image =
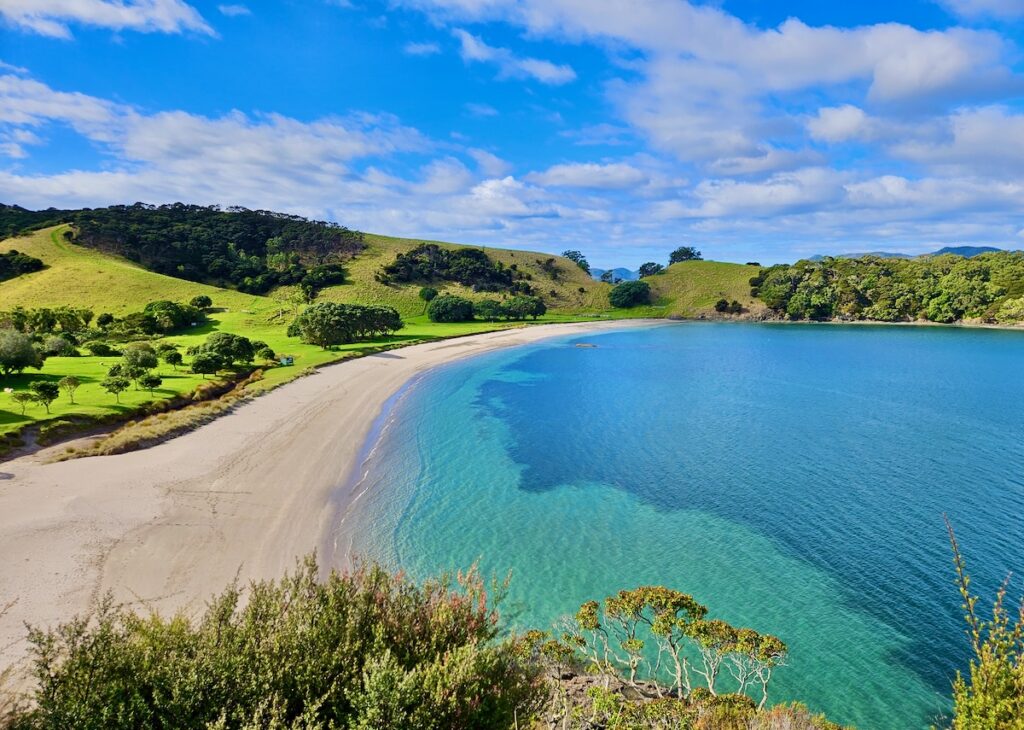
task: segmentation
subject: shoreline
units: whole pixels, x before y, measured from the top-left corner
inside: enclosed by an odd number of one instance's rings
[[[424,372],[447,363],[499,349],[530,344],[555,337],[657,325],[652,320],[615,320],[528,326],[417,345],[324,366],[314,375],[288,383],[189,433],[144,450],[44,464],[28,455],[0,464],[0,551],[6,558],[0,566],[0,605],[13,604],[0,618],[0,669],[21,663],[27,649],[25,621],[44,628],[87,612],[98,598],[110,591],[117,603],[168,613],[181,611],[194,616],[231,582],[278,578],[304,555],[323,548],[335,521],[352,498],[358,472],[378,439],[369,440],[388,405]]]

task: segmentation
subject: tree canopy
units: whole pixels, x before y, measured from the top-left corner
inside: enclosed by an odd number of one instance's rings
[[[101,208],[63,211],[57,210],[34,212],[10,206],[0,208],[0,226],[12,234],[59,223],[72,223],[77,244],[125,257],[159,273],[185,279],[231,286],[248,293],[263,293],[277,285],[297,285],[310,292],[344,281],[343,263],[364,249],[363,235],[335,223],[308,220],[300,216],[238,207],[201,206],[178,203],[156,206],[138,203]]]
[[[575,250],[567,250],[562,253],[562,256],[574,262],[584,271],[589,275],[591,272],[591,268],[588,261],[582,252]]]
[[[649,284],[643,281],[627,281],[617,284],[609,293],[609,302],[613,307],[622,308],[627,308],[643,304],[649,303],[650,297],[650,288]]]
[[[331,302],[322,302],[306,308],[290,326],[288,332],[289,336],[298,336],[304,342],[327,348],[341,344],[350,343],[362,339],[390,334],[402,328],[403,323],[397,311],[391,307],[342,304]]]
[[[793,319],[827,320],[833,319],[893,321],[927,320],[946,323],[974,317],[997,322],[1016,322],[1024,318],[1024,252],[998,252],[967,258],[951,255],[904,259],[869,256],[858,258],[832,258],[764,268],[750,280],[751,292],[778,314]]]
[[[503,263],[492,261],[483,250],[474,248],[462,248],[450,249],[434,244],[423,243],[407,252],[397,253],[394,262],[384,265],[376,278],[383,283],[395,283],[451,281],[470,287],[477,291],[506,291],[530,293],[531,289],[524,274],[512,266],[506,267]]]
[[[37,258],[29,256],[12,249],[6,253],[0,253],[0,281],[14,278],[23,274],[39,271],[44,268],[43,261]]]
[[[669,262],[671,264],[694,260],[702,260],[702,253],[694,247],[690,246],[680,246],[670,253]]]
[[[456,322],[469,321],[473,319],[474,309],[472,302],[464,298],[452,295],[440,295],[430,302],[427,309],[428,318],[434,322]]]

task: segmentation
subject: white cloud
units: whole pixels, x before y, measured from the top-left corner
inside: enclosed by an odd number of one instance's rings
[[[953,166],[978,174],[1008,173],[1018,177],[1024,176],[1024,114],[1013,112],[1002,106],[960,109],[950,116],[930,123],[927,131],[913,136],[905,135],[889,146],[891,155],[931,166]]]
[[[990,17],[1004,19],[1013,19],[1024,17],[1024,0],[942,0],[941,4],[957,15],[968,18]]]
[[[831,142],[843,142],[853,140],[864,139],[869,132],[870,125],[868,117],[863,110],[855,106],[847,104],[837,107],[828,107],[819,109],[817,116],[808,121],[807,128],[813,138],[820,141]]]
[[[220,13],[229,17],[248,16],[252,14],[251,10],[246,5],[238,4],[222,4],[217,6]]]
[[[403,47],[403,51],[408,55],[417,56],[426,56],[435,55],[441,52],[441,48],[437,43],[431,42],[409,42]]]
[[[511,171],[512,165],[506,161],[487,151],[480,149],[473,148],[468,150],[468,154],[473,158],[481,172],[488,177],[504,177]]]
[[[532,35],[571,42],[594,41],[617,51],[625,47],[642,53],[628,62],[640,79],[612,83],[607,91],[621,118],[658,148],[687,161],[708,165],[712,172],[765,173],[815,161],[805,152],[789,152],[802,124],[778,106],[779,97],[806,92],[825,93],[832,88],[859,95],[876,105],[942,104],[951,99],[991,98],[1020,85],[1011,69],[1013,46],[995,32],[953,28],[941,31],[922,31],[896,22],[849,28],[810,26],[794,18],[767,30],[746,23],[710,3],[698,5],[682,0],[613,0],[589,4],[574,0],[405,0],[405,4],[423,9],[439,21],[453,23],[499,21],[514,23]],[[466,31],[455,31],[466,37],[467,53],[486,56]]]
[[[8,22],[24,30],[51,37],[67,39],[71,37],[70,24],[74,23],[120,31],[177,33],[192,31],[208,35],[216,34],[196,9],[182,0],[3,0],[0,4],[0,15]]]
[[[617,189],[632,188],[645,184],[648,180],[648,175],[640,169],[625,163],[598,164],[594,163],[574,163],[555,165],[542,172],[533,173],[527,178],[532,182],[542,185],[561,187],[569,187],[603,189]]]
[[[500,78],[531,78],[547,85],[561,85],[572,81],[577,77],[571,66],[556,64],[546,60],[517,56],[507,49],[490,46],[481,39],[461,29],[454,29],[453,34],[460,42],[460,54],[464,61],[490,63],[497,65]]]

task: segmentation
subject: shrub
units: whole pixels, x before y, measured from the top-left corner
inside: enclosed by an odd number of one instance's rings
[[[43,341],[42,350],[43,355],[47,357],[57,356],[70,357],[75,357],[79,355],[78,351],[70,341],[64,337],[59,335],[53,335],[48,337]]]
[[[268,346],[264,346],[256,353],[256,357],[262,360],[267,361],[271,361],[276,360],[276,354],[274,350]]]
[[[612,306],[620,308],[627,308],[642,304],[649,303],[650,295],[650,287],[646,282],[640,281],[626,281],[615,286],[609,293],[609,301]]]
[[[120,356],[122,353],[106,342],[98,340],[93,340],[84,343],[83,347],[94,356],[101,357],[111,357]]]
[[[190,306],[194,307],[197,309],[209,309],[212,305],[212,299],[206,295],[197,295],[189,301]]]
[[[473,304],[468,299],[452,295],[440,295],[431,301],[427,310],[428,318],[434,322],[458,322],[471,321],[473,317]]]
[[[317,566],[311,558],[282,581],[252,584],[244,601],[240,590],[233,587],[211,602],[205,614],[194,623],[182,617],[138,616],[105,600],[90,619],[77,619],[50,631],[32,630],[37,706],[24,717],[23,727],[100,729],[225,727],[470,728],[508,728],[527,721],[539,706],[544,688],[537,669],[520,655],[513,640],[499,640],[496,611],[476,573],[416,585],[372,565],[317,581]]]

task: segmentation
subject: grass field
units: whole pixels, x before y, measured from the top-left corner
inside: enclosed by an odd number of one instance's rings
[[[296,377],[306,369],[385,348],[512,327],[520,324],[478,322],[443,324],[429,322],[424,313],[424,304],[418,297],[419,285],[383,285],[373,278],[383,264],[423,241],[367,235],[367,249],[347,265],[349,283],[322,290],[321,300],[395,306],[407,325],[393,337],[341,346],[329,351],[286,337],[286,327],[297,312],[284,296],[256,296],[157,274],[125,260],[69,243],[64,236],[66,225],[0,243],[0,251],[13,248],[43,260],[46,269],[0,283],[0,310],[21,306],[31,308],[67,305],[120,315],[141,310],[148,302],[162,299],[185,301],[204,293],[215,303],[207,322],[189,331],[165,339],[185,347],[201,343],[212,331],[227,331],[265,342],[279,355],[292,355],[295,365],[268,367],[255,389],[271,388]],[[711,312],[718,298],[736,299],[753,310],[760,306],[749,297],[748,280],[758,268],[714,262],[690,262],[669,267],[664,273],[646,280],[652,285],[653,305],[625,310],[611,309],[606,300],[611,285],[595,281],[572,262],[556,255],[557,276],[553,278],[540,266],[551,254],[486,248],[487,255],[532,275],[531,283],[550,309],[541,322],[576,321],[587,318],[692,317]],[[94,418],[127,417],[154,403],[190,394],[205,378],[162,364],[157,372],[165,382],[153,393],[132,389],[121,394],[119,403],[99,385],[117,357],[49,357],[41,371],[32,370],[0,381],[0,387],[24,391],[33,380],[56,380],[72,374],[82,382],[73,405],[63,392],[47,413],[41,405],[31,405],[24,414],[9,396],[0,394],[0,438],[29,424],[77,416]],[[497,295],[476,293],[455,284],[437,288],[476,300]]]

